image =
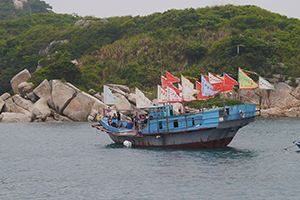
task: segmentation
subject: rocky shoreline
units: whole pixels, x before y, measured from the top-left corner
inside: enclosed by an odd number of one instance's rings
[[[28,70],[25,69],[12,78],[11,85],[15,95],[12,96],[8,93],[2,94],[0,98],[0,122],[4,123],[17,122],[48,122],[71,121],[97,121],[96,119],[98,114],[103,115],[103,107],[108,108],[102,101],[103,97],[99,93],[95,93],[91,90],[89,94],[77,88],[69,83],[64,83],[59,80],[45,80],[38,86],[34,89],[32,83],[26,82],[31,76]],[[273,81],[276,90],[264,90],[260,91],[262,97],[261,104],[261,117],[300,117],[300,86],[295,88],[290,86],[288,82],[279,82],[280,79]],[[122,102],[112,106],[113,112],[120,109],[123,119],[128,119],[128,116],[135,110],[136,98],[135,93],[130,93],[130,89],[126,86],[122,85],[108,84],[107,86],[118,98],[123,100]],[[240,92],[244,103],[252,103],[259,104],[258,90],[247,90]],[[233,91],[225,94],[227,98],[237,99],[237,93]],[[177,109],[183,105],[177,104]]]

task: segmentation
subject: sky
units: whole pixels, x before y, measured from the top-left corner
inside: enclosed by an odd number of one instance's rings
[[[300,0],[104,0],[43,0],[47,3],[52,6],[52,10],[56,13],[65,13],[70,14],[75,13],[81,16],[93,16],[101,18],[104,18],[116,16],[127,16],[125,15],[138,16],[136,15],[144,16],[152,14],[156,12],[163,12],[171,9],[200,8],[208,6],[211,7],[211,6],[231,4],[236,5],[255,5],[272,12],[281,14],[291,18],[291,17],[300,19],[300,13],[299,9],[300,5]]]

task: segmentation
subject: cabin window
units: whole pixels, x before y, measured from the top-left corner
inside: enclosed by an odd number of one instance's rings
[[[194,126],[195,125],[195,121],[193,117],[192,119],[192,125]]]
[[[162,129],[162,121],[159,121],[159,129]]]
[[[226,108],[226,115],[229,116],[229,108]]]
[[[174,128],[178,127],[178,120],[174,120]]]
[[[174,115],[173,111],[173,107],[172,106],[168,107],[170,108],[170,116],[173,116]]]

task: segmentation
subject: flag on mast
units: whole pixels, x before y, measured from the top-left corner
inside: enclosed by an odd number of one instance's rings
[[[167,79],[163,76],[161,76],[161,80],[162,88],[165,89],[167,88]]]
[[[159,85],[157,85],[158,89],[158,102],[159,104],[168,103],[168,95],[166,90],[164,89]]]
[[[196,83],[196,87],[199,92],[197,95],[197,99],[199,100],[208,99],[208,97],[202,96],[202,87],[201,82],[200,84],[197,80]]]
[[[208,80],[209,82],[213,87],[215,91],[222,91],[223,89],[223,79],[222,79],[219,77],[218,77],[210,72],[208,72]]]
[[[254,89],[258,88],[260,86],[252,79],[240,68],[239,69],[238,78],[239,84],[239,88],[243,90]]]
[[[136,86],[135,90],[136,94],[136,107],[138,108],[142,108],[151,107],[152,105],[151,99],[150,101]]]
[[[201,75],[201,79],[202,91],[202,96],[208,97],[212,97],[218,93],[220,91],[214,91],[214,88],[213,87],[205,77],[206,76]]]
[[[168,82],[177,83],[175,82],[180,82],[180,79],[172,75],[168,72],[166,72],[166,77]]]
[[[225,72],[223,76],[224,80],[224,85],[226,86],[230,85],[228,86],[235,85],[239,85],[237,84],[239,83],[227,74]]]
[[[182,88],[182,94],[183,98],[189,97],[195,94],[199,93],[199,91],[194,89],[194,84],[190,82],[187,78],[182,75],[181,74]]]
[[[168,103],[177,103],[182,102],[182,97],[177,94],[172,88],[168,87],[167,86],[168,98]]]
[[[274,90],[275,90],[275,87],[270,83],[266,80],[260,76],[259,79],[259,89]]]
[[[121,102],[123,101],[114,95],[113,94],[111,90],[106,86],[105,85],[103,86],[104,90],[104,103],[108,105],[111,105],[116,104]]]

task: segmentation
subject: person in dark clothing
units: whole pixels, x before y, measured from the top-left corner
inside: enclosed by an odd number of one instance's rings
[[[116,127],[117,127],[117,117],[115,112],[112,118],[112,121],[111,126]]]

